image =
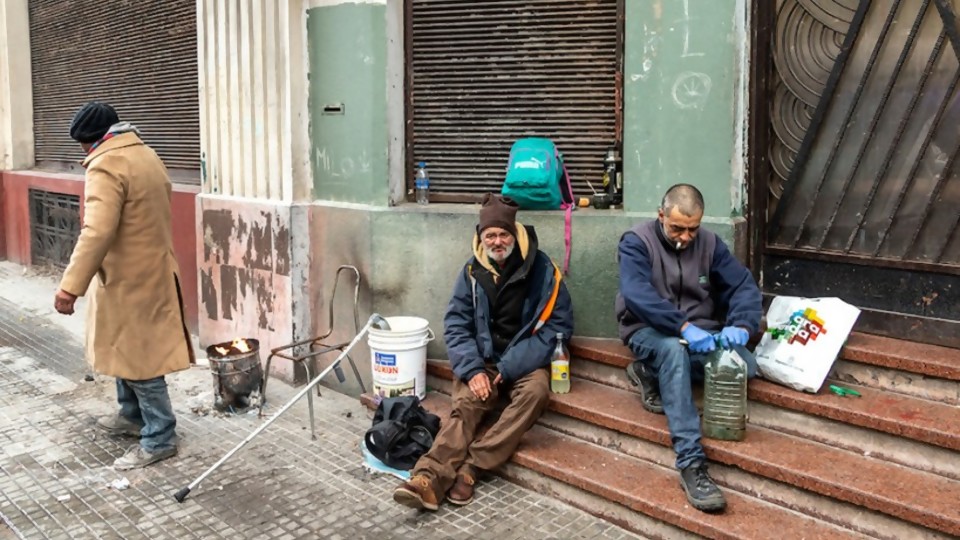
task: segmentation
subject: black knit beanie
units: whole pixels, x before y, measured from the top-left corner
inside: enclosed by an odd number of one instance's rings
[[[517,232],[515,218],[519,207],[512,199],[492,193],[488,193],[483,198],[479,216],[478,233],[482,233],[484,229],[491,227],[498,227],[507,230],[516,238]]]
[[[93,143],[101,139],[108,131],[111,126],[119,122],[119,118],[113,107],[105,103],[93,101],[88,103],[79,109],[75,115],[70,127],[70,137],[79,143]]]

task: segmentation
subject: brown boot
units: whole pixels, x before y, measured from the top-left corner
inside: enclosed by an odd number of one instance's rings
[[[431,482],[429,478],[423,475],[415,475],[395,489],[393,496],[394,500],[398,503],[408,507],[420,510],[436,511],[438,508],[438,499]]]
[[[474,485],[476,481],[476,472],[473,467],[468,466],[464,466],[458,473],[454,484],[448,493],[447,500],[453,504],[461,506],[467,505],[473,500],[474,494]]]

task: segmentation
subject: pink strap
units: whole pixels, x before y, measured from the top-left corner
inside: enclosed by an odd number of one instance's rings
[[[571,253],[572,227],[572,216],[573,206],[570,204],[566,204],[565,213],[565,232],[564,236],[565,242],[565,253],[563,269],[564,275],[568,274]]]
[[[564,233],[565,247],[565,252],[563,268],[564,275],[568,274],[571,255],[572,233],[572,219],[573,203],[568,203],[564,202],[560,207],[565,210],[565,229]],[[566,167],[561,158],[563,168],[569,194],[573,200],[572,184]]]

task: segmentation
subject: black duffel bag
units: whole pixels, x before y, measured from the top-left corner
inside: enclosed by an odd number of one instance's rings
[[[389,467],[402,470],[411,470],[419,458],[429,450],[440,427],[440,418],[424,409],[416,395],[382,399],[375,413],[372,426],[365,434],[365,445],[372,454]]]

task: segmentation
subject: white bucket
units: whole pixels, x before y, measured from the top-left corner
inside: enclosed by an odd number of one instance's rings
[[[374,393],[384,398],[408,395],[415,395],[422,400],[425,396],[426,386],[426,347],[435,337],[426,319],[408,316],[384,317],[392,330],[383,330],[371,327],[367,339],[371,354]]]

